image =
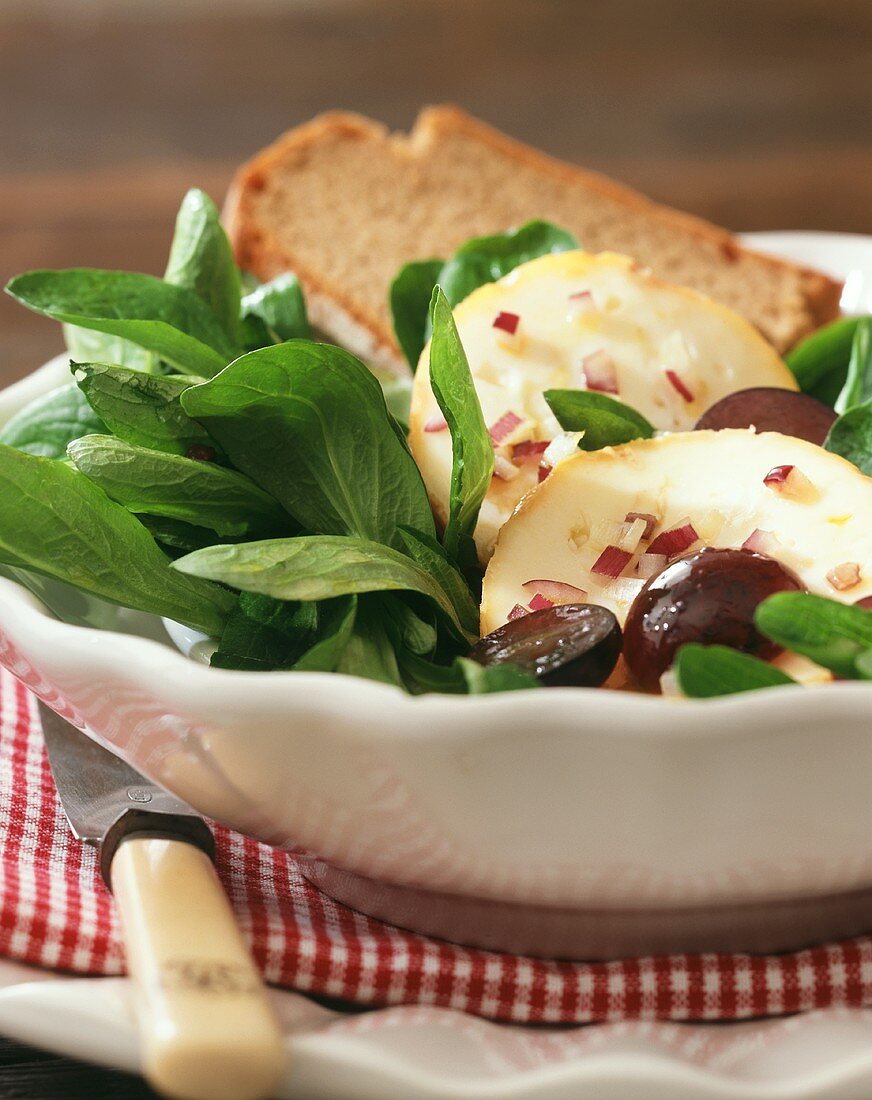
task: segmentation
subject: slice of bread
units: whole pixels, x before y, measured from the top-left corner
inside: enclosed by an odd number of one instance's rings
[[[569,229],[590,252],[608,250],[628,254],[665,280],[697,289],[744,315],[782,352],[838,313],[840,285],[828,276],[746,250],[731,234],[694,217],[663,207],[604,177],[557,161],[505,136],[452,106],[424,108],[410,135],[391,134],[384,126],[353,113],[327,113],[285,134],[239,170],[227,198],[225,216],[239,265],[265,280],[292,269],[304,285],[313,324],[373,365],[402,370],[403,361],[394,337],[388,304],[389,285],[403,264],[415,259],[449,256],[469,237],[502,231],[539,217]]]

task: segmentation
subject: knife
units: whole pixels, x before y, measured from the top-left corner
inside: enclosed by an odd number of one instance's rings
[[[119,909],[129,974],[133,984],[141,1041],[143,1075],[157,1091],[180,1100],[259,1100],[273,1092],[285,1062],[281,1034],[261,979],[250,956],[212,862],[214,843],[209,827],[189,807],[148,780],[40,702],[39,707],[50,765],[71,830],[77,839],[100,847],[101,871]]]

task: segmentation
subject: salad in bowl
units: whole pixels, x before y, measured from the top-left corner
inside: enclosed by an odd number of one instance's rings
[[[210,664],[226,669],[337,672],[395,685],[411,692],[482,693],[565,685],[704,697],[780,685],[872,677],[872,318],[845,317],[821,329],[783,359],[745,319],[697,293],[661,282],[620,254],[584,252],[566,231],[542,221],[466,244],[451,260],[408,264],[390,288],[395,328],[415,379],[376,374],[348,351],[312,338],[301,286],[291,273],[259,285],[238,270],[212,201],[192,190],[182,203],[165,277],[86,269],[28,272],[6,287],[21,304],[63,323],[70,355],[70,381],[26,404],[0,430],[0,569],[51,603],[46,578],[110,604],[150,613],[202,633]]]

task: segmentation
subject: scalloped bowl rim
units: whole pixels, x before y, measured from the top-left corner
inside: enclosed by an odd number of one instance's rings
[[[585,688],[558,688],[518,692],[465,696],[437,694],[411,696],[398,687],[343,674],[320,672],[265,672],[215,669],[187,658],[169,645],[131,634],[64,623],[54,617],[36,597],[14,582],[0,578],[0,593],[10,598],[21,622],[35,630],[44,644],[62,646],[77,662],[92,658],[95,643],[104,666],[131,676],[132,669],[144,685],[159,683],[192,694],[207,691],[214,706],[216,693],[238,696],[238,691],[256,687],[257,703],[271,708],[283,704],[292,709],[295,695],[311,697],[311,691],[332,684],[333,692],[317,692],[322,710],[344,709],[352,697],[358,708],[401,707],[419,719],[428,717],[421,712],[431,710],[433,718],[442,717],[446,707],[457,717],[510,710],[517,722],[538,714],[537,726],[545,733],[548,725],[541,713],[544,698],[550,708],[573,707],[582,699],[590,719],[592,705],[604,716],[631,716],[630,729],[639,722],[661,727],[658,732],[675,738],[700,733],[700,719],[719,713],[740,712],[743,718],[762,720],[776,708],[783,717],[783,707],[802,708],[803,721],[808,721],[809,709],[824,704],[830,717],[842,706],[852,709],[860,701],[867,705],[872,697],[872,684],[843,682],[836,684],[769,688],[745,694],[702,700],[672,700],[650,695]],[[439,728],[440,741],[451,735],[464,740],[494,736],[492,723],[475,725]],[[727,723],[703,730],[706,738],[733,736],[738,732]],[[427,737],[426,722],[404,728],[403,737]]]

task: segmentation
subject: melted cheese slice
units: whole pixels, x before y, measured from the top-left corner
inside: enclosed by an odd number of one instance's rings
[[[756,434],[749,429],[682,433],[573,456],[560,463],[538,488],[530,492],[502,530],[484,577],[480,633],[486,634],[505,623],[515,604],[528,605],[534,592],[525,582],[544,579],[568,583],[587,592],[587,601],[610,608],[622,624],[642,584],[635,567],[648,542],[642,541],[619,578],[612,580],[590,570],[629,512],[649,513],[659,518],[651,538],[689,519],[701,540],[695,547],[739,548],[755,529],[771,533],[777,541],[766,551],[797,575],[807,590],[851,604],[872,592],[872,481],[847,461],[805,441],[775,433]],[[793,465],[804,477],[801,493],[793,498],[764,484],[766,473],[780,465]],[[837,591],[826,577],[835,566],[850,562],[859,565],[861,582],[849,590]]]
[[[496,283],[480,287],[453,311],[488,427],[511,410],[523,423],[506,441],[550,440],[562,431],[541,394],[549,388],[585,389],[585,358],[606,354],[614,367],[620,400],[641,412],[658,430],[687,431],[710,405],[733,391],[758,385],[797,389],[794,377],[771,346],[740,316],[697,293],[657,281],[625,256],[572,251],[531,260]],[[423,475],[438,521],[447,521],[451,467],[450,432],[424,430],[442,419],[429,382],[429,345],[424,349],[415,379],[410,418],[410,446]],[[495,477],[480,514],[476,540],[482,563],[488,560],[498,531],[525,493],[538,483],[538,458],[519,465],[511,481]],[[500,312],[516,314],[520,319],[514,336],[493,324]],[[669,370],[693,397],[688,401],[669,380]]]

